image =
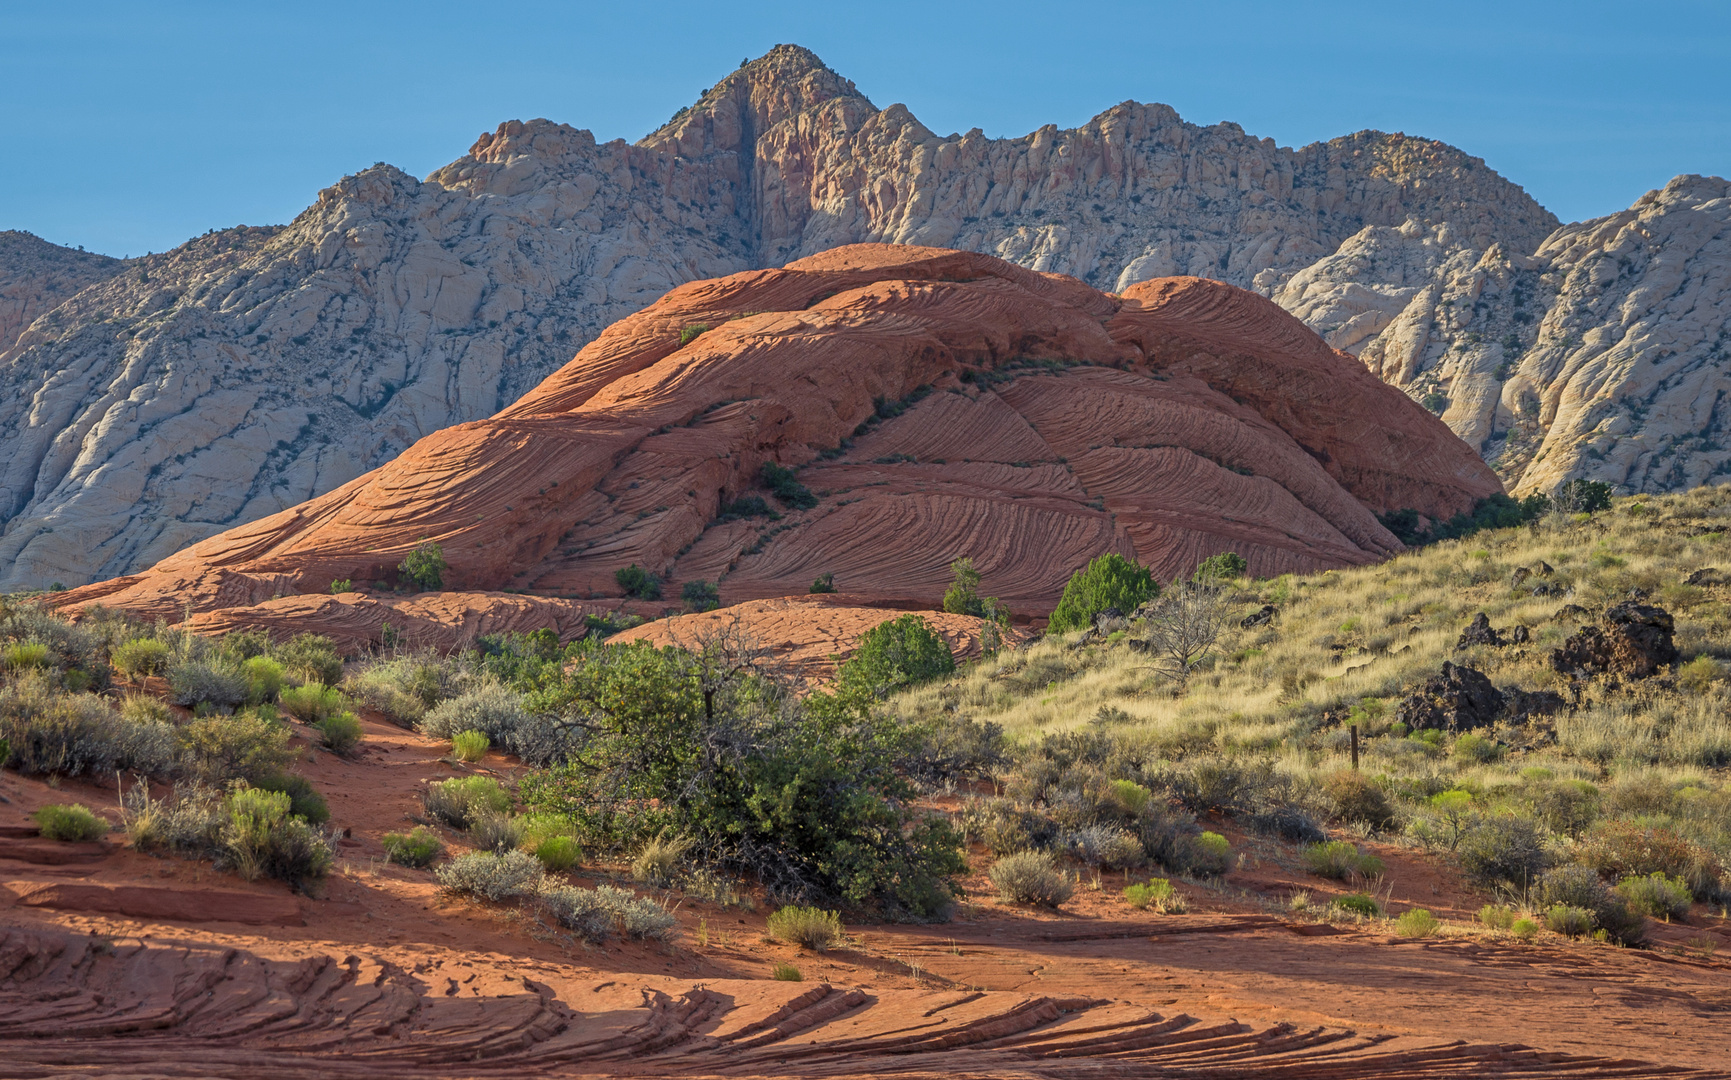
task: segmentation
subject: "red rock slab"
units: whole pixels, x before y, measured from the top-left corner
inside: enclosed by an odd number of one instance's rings
[[[0,859],[10,860],[40,865],[68,865],[99,862],[113,853],[114,846],[104,841],[88,842],[62,842],[38,839],[18,839],[0,836]]]
[[[1502,489],[1492,471],[1439,421],[1260,296],[1201,279],[1159,279],[1114,298],[1064,276],[1037,273],[982,254],[868,243],[835,250],[781,267],[688,284],[611,327],[563,368],[494,418],[434,432],[391,462],[324,496],[198,543],[142,573],[56,595],[56,607],[100,602],[175,621],[190,607],[206,632],[263,624],[322,630],[356,643],[375,640],[385,621],[417,642],[457,642],[483,628],[561,628],[580,616],[582,600],[624,600],[615,572],[635,562],[674,588],[692,579],[716,583],[725,604],[797,594],[824,572],[871,604],[911,596],[936,607],[956,557],[971,556],[985,575],[984,589],[1024,614],[1051,611],[1072,571],[1107,550],[1138,558],[1170,580],[1214,552],[1239,550],[1256,575],[1364,564],[1402,549],[1375,514],[1406,507],[1443,519]],[[442,546],[454,602],[328,599],[331,581],[392,582],[404,554],[427,539]],[[819,504],[801,509],[770,499],[775,516],[722,520],[737,498],[768,495],[759,478],[766,462],[797,469]]]
[[[7,882],[17,905],[66,911],[111,914],[140,919],[203,922],[229,922],[261,926],[299,926],[305,924],[299,903],[291,896],[227,890],[170,888],[89,882],[44,883]]]
[[[696,649],[706,637],[726,631],[739,633],[765,652],[765,661],[800,679],[825,679],[854,652],[862,636],[874,627],[910,612],[874,607],[850,606],[821,595],[747,601],[716,611],[660,619],[612,636],[610,642],[648,641],[658,647],[670,645]],[[947,643],[958,661],[978,657],[983,619],[937,611],[912,611]]]
[[[356,651],[385,644],[387,625],[393,642],[406,646],[447,650],[472,646],[482,635],[551,629],[565,642],[586,634],[585,615],[609,612],[609,607],[545,597],[502,593],[434,592],[402,597],[373,597],[358,592],[288,596],[197,614],[187,624],[196,633],[216,636],[247,628],[262,629],[279,639],[302,633],[329,635],[344,650]]]

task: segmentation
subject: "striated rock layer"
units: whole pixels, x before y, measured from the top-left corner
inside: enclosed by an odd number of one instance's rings
[[[931,133],[901,105],[880,109],[805,49],[783,45],[732,73],[642,143],[597,143],[588,132],[543,120],[505,123],[423,182],[384,164],[339,181],[287,227],[229,229],[140,260],[68,300],[46,288],[18,318],[33,320],[0,368],[0,590],[82,583],[139,569],[201,539],[335,490],[443,427],[486,418],[538,383],[604,328],[681,283],[769,265],[861,240],[969,248],[1115,290],[1158,276],[1189,273],[1243,285],[1306,268],[1366,227],[1399,227],[1410,219],[1447,226],[1452,243],[1530,251],[1557,221],[1481,161],[1435,141],[1368,132],[1292,150],[1228,124],[1188,125],[1169,106],[1122,103],[1074,131],[1048,126],[1016,140]]]
[[[391,462],[326,495],[199,543],[141,573],[62,593],[63,606],[99,601],[163,619],[325,593],[333,580],[390,585],[401,558],[420,541],[436,541],[448,561],[447,588],[521,591],[573,600],[621,596],[615,572],[636,563],[668,582],[714,581],[725,603],[802,593],[822,573],[869,603],[909,598],[934,607],[956,556],[974,557],[990,591],[1023,613],[1050,611],[1070,573],[1096,555],[1114,550],[1148,563],[1163,581],[1189,573],[1204,556],[1235,549],[1259,576],[1371,562],[1401,549],[1374,515],[1406,506],[1444,518],[1501,489],[1493,473],[1441,423],[1267,301],[1234,287],[1194,278],[1155,279],[1111,297],[1068,277],[1037,273],[988,256],[929,248],[859,244],[789,264],[684,286],[609,329],[552,377],[495,417],[428,435]],[[813,498],[777,497],[758,485],[767,462],[794,469]],[[753,498],[775,514],[751,516]]]

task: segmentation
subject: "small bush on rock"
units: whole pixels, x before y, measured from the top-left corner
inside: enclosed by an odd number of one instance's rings
[[[1050,855],[1044,852],[1026,851],[1001,857],[991,868],[989,876],[1001,899],[1011,903],[1024,903],[1056,908],[1073,896],[1073,886],[1055,866]]]
[[[772,979],[778,981],[801,982],[803,978],[801,971],[796,965],[783,962],[778,962],[772,966]]]
[[[400,580],[424,590],[439,590],[442,586],[444,573],[448,567],[439,544],[423,540],[409,552],[398,568]]]
[[[109,831],[108,823],[83,804],[50,804],[42,807],[31,815],[38,825],[41,835],[46,839],[67,842],[88,842],[102,839]]]
[[[779,940],[818,952],[822,952],[845,945],[845,932],[838,913],[813,907],[785,906],[771,914],[767,921],[768,933]]]

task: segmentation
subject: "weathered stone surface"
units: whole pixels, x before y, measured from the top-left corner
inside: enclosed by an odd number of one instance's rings
[[[120,273],[126,264],[122,260],[53,245],[25,231],[0,231],[0,364],[4,362],[21,334],[40,316],[70,298],[89,285]]]
[[[1451,734],[1492,726],[1504,706],[1504,697],[1483,673],[1473,668],[1445,661],[1439,674],[1430,678],[1421,688],[1408,694],[1397,707],[1396,719],[1413,730],[1442,730]]]
[[[1575,675],[1612,674],[1636,678],[1651,677],[1661,668],[1675,664],[1680,657],[1673,640],[1674,619],[1665,609],[1631,600],[1608,607],[1600,624],[1582,629],[1551,654],[1550,663],[1554,670]]]
[[[82,583],[139,569],[202,539],[336,489],[435,431],[492,415],[558,367],[602,329],[679,283],[764,266],[862,240],[969,248],[1120,291],[1149,278],[1189,272],[1247,286],[1260,272],[1290,273],[1310,264],[1365,227],[1399,227],[1410,218],[1449,223],[1451,242],[1528,251],[1556,226],[1555,218],[1480,161],[1432,141],[1369,131],[1292,151],[1228,125],[1187,125],[1167,106],[1124,103],[1069,132],[1049,126],[1018,139],[934,135],[901,106],[879,109],[806,50],[786,45],[730,74],[690,109],[637,145],[595,142],[590,133],[543,120],[506,123],[423,182],[385,165],[342,179],[287,227],[228,229],[141,261],[38,318],[0,370],[0,589]]]
[[[1460,635],[1455,646],[1458,651],[1476,645],[1500,647],[1509,643],[1495,628],[1491,627],[1486,613],[1480,612],[1474,618],[1469,625]]]
[[[1408,504],[1445,518],[1499,489],[1493,473],[1437,420],[1254,293],[1191,277],[1142,283],[1118,297],[976,253],[858,244],[791,264],[683,286],[608,331],[520,401],[488,420],[445,429],[330,494],[194,545],[145,572],[59,594],[64,607],[98,601],[155,617],[276,605],[315,606],[333,626],[345,618],[372,626],[387,613],[327,592],[333,580],[389,584],[406,552],[429,538],[444,548],[447,587],[471,592],[516,589],[572,601],[624,595],[614,573],[633,563],[669,582],[716,581],[724,604],[803,593],[821,573],[874,607],[936,607],[958,552],[973,556],[993,594],[1024,615],[1052,610],[1071,572],[1105,550],[1138,558],[1163,582],[1190,575],[1205,556],[1236,550],[1256,577],[1371,562],[1401,549],[1374,514]],[[759,486],[764,463],[797,468],[813,505],[779,501]],[[780,520],[719,513],[754,492],[779,504]]]

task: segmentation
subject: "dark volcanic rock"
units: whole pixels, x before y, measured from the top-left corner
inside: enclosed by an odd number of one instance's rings
[[[1551,654],[1550,663],[1554,670],[1575,675],[1614,674],[1637,678],[1651,677],[1662,667],[1675,664],[1680,657],[1673,640],[1674,620],[1664,609],[1630,600],[1614,605],[1607,609],[1600,624],[1582,629]]]
[[[1245,617],[1240,623],[1241,627],[1246,628],[1269,623],[1272,619],[1276,611],[1274,605],[1264,605],[1261,609]]]
[[[1568,701],[1556,692],[1547,690],[1529,691],[1512,687],[1504,693],[1507,718],[1511,723],[1524,723],[1535,717],[1551,716],[1568,707]]]
[[[1491,627],[1486,613],[1480,612],[1474,618],[1466,630],[1462,632],[1457,642],[1456,649],[1464,649],[1474,645],[1504,646],[1508,643],[1497,630]]]
[[[1423,687],[1407,695],[1398,706],[1396,719],[1413,730],[1440,729],[1450,733],[1487,727],[1493,723],[1504,707],[1504,697],[1483,673],[1475,669],[1445,661],[1439,675],[1431,677]]]

